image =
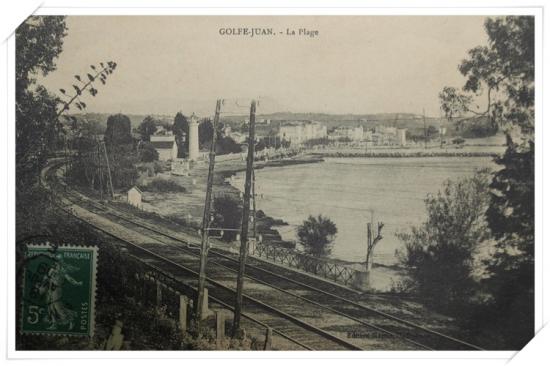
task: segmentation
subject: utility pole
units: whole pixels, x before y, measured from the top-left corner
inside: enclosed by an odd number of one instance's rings
[[[103,201],[103,178],[102,174],[103,174],[102,170],[101,159],[101,154],[99,141],[96,135],[95,137],[97,148],[96,154],[97,158],[98,166],[99,181],[100,187],[99,186],[100,195],[100,200]]]
[[[256,201],[255,180],[255,172],[253,168],[252,169],[252,185],[251,189],[252,193],[252,206],[253,204],[252,212],[253,210],[252,216],[253,220],[252,221],[252,231],[254,240],[257,236],[256,227]]]
[[[114,191],[112,182],[112,178],[111,173],[109,160],[106,148],[105,142],[103,141],[102,140],[101,144],[103,148],[104,154],[106,161],[108,175],[109,179],[109,183],[111,192],[111,198],[114,198]]]
[[[234,313],[234,317],[232,333],[233,337],[239,336],[240,332],[240,320],[242,308],[242,298],[243,284],[248,246],[248,226],[250,214],[250,204],[253,168],[254,158],[255,136],[255,124],[256,102],[254,99],[251,103],[250,113],[249,134],[247,164],[244,196],[243,205],[243,211],[241,233],[241,240],[239,260],[239,268],[237,280],[237,286]]]
[[[215,115],[213,122],[213,132],[209,156],[209,166],[205,201],[201,233],[201,251],[199,273],[195,311],[195,320],[197,324],[197,329],[200,334],[200,323],[204,314],[203,315],[204,294],[206,278],[206,268],[209,246],[209,234],[211,201],[215,161],[216,129],[219,120],[221,105],[221,101],[219,98],[216,103]]]

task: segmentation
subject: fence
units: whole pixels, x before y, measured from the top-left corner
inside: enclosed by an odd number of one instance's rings
[[[320,258],[315,257],[292,250],[271,245],[257,244],[251,247],[251,254],[256,256],[262,258],[307,272],[346,285],[351,285],[354,280],[357,276],[358,271],[349,267]]]
[[[146,307],[163,308],[167,320],[178,326],[184,336],[187,332],[193,319],[194,300],[196,296],[196,289],[184,283],[162,269],[127,252],[125,256],[127,261],[125,268],[125,274],[122,278],[122,284],[127,295],[133,295]],[[226,334],[226,318],[223,309],[226,305],[218,306],[218,310],[209,309],[209,290],[205,287],[204,292],[203,313],[206,326],[213,328],[215,336],[215,343],[204,349],[227,349]],[[266,350],[270,350],[272,346],[273,331],[270,327],[258,323],[260,331],[265,331],[265,339],[254,346]],[[254,323],[258,321],[250,319]],[[250,317],[242,315],[246,318]]]

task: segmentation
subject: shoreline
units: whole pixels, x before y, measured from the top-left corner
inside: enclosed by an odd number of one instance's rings
[[[323,158],[419,158],[444,157],[442,158],[459,157],[467,158],[472,157],[490,157],[494,158],[499,156],[499,154],[494,152],[450,152],[446,151],[432,152],[405,152],[394,152],[312,152],[309,154]]]
[[[262,234],[264,242],[268,242],[271,245],[276,245],[288,249],[295,249],[295,243],[283,240],[277,229],[273,226],[284,226],[289,225],[284,220],[270,216],[262,210],[257,210],[257,228],[259,233]],[[240,190],[232,185],[227,179],[234,176],[238,173],[246,171],[246,164],[244,163],[232,168],[215,171],[214,178],[214,188],[221,188],[221,192],[229,194],[241,194]],[[324,159],[307,155],[285,159],[262,161],[256,161],[254,164],[254,169],[257,170],[266,168],[319,163],[324,161]],[[219,165],[224,165],[224,162]]]

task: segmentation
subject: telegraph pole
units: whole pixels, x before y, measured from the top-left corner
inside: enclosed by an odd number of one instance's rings
[[[103,178],[102,174],[103,174],[102,170],[101,159],[101,153],[99,139],[98,141],[97,135],[94,135],[95,137],[97,148],[96,154],[97,158],[98,166],[99,179],[100,189],[99,188],[100,194],[100,200],[103,201]]]
[[[248,246],[248,226],[250,214],[250,201],[253,170],[255,139],[255,123],[256,101],[251,101],[250,115],[249,134],[248,149],[245,188],[243,204],[243,211],[241,233],[241,240],[239,260],[239,268],[237,280],[237,286],[234,312],[233,331],[233,337],[237,337],[240,332],[240,320],[242,308],[242,298],[243,284]]]
[[[255,179],[255,172],[252,166],[252,185],[251,189],[252,193],[252,204],[253,206],[252,211],[253,211],[252,215],[253,219],[252,224],[252,231],[254,239],[257,237],[256,226],[256,200]]]
[[[215,115],[213,122],[213,132],[209,156],[209,165],[205,203],[204,207],[201,234],[202,237],[201,244],[199,275],[195,311],[195,320],[197,324],[197,329],[200,334],[200,325],[203,315],[204,293],[206,278],[206,267],[209,247],[208,238],[209,233],[211,201],[213,181],[214,176],[215,154],[216,137],[217,133],[216,128],[218,124],[221,106],[221,101],[219,98],[216,103]]]
[[[111,198],[114,198],[114,191],[112,181],[112,179],[110,167],[109,160],[105,144],[104,140],[103,142],[102,140],[101,145],[102,145],[106,161],[108,175],[109,179],[109,183],[111,192]]]

